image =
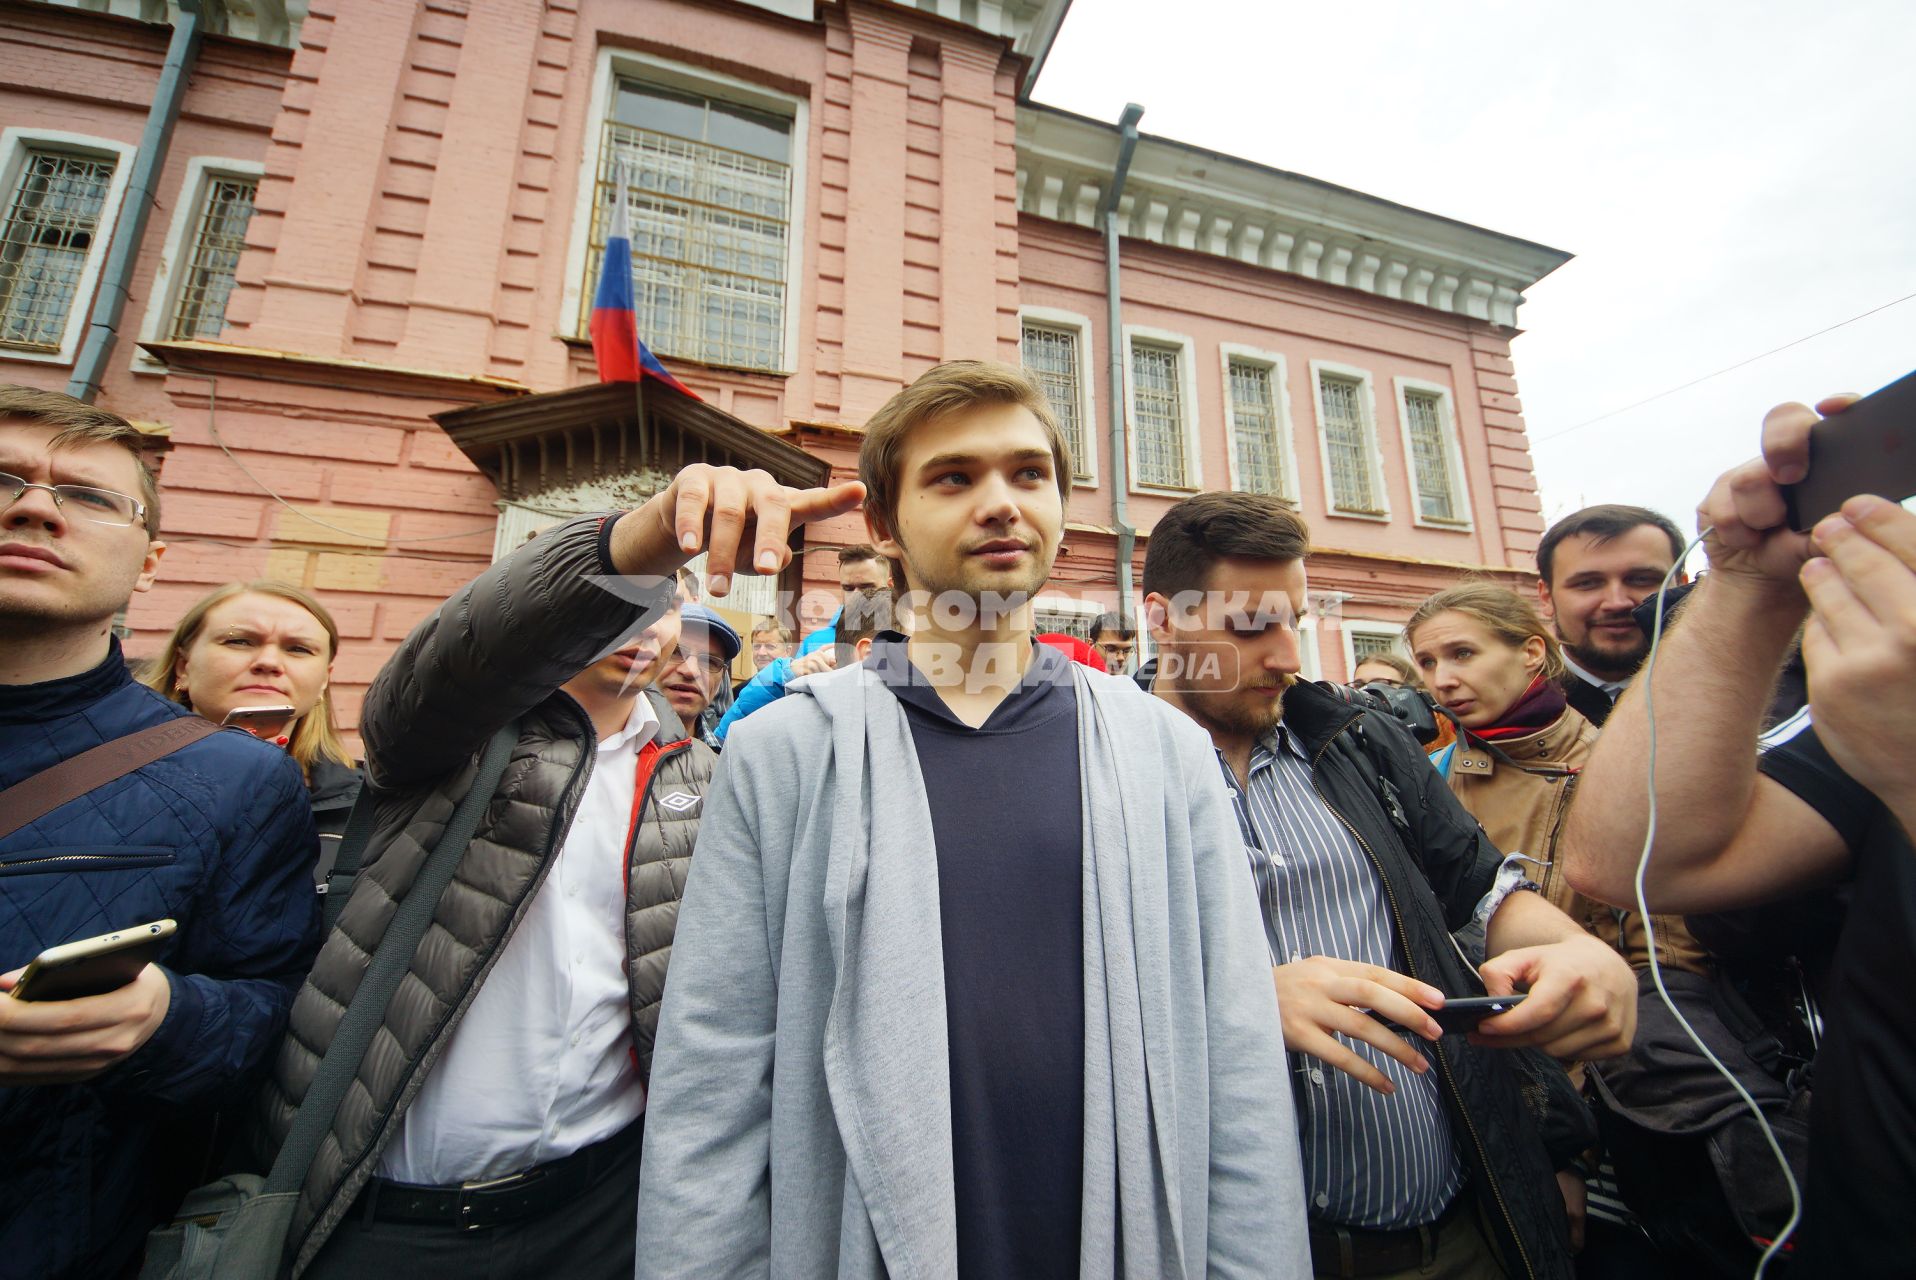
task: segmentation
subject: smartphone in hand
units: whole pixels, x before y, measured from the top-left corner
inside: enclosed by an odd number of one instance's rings
[[[1808,471],[1802,482],[1784,487],[1790,528],[1804,533],[1858,494],[1873,494],[1898,503],[1916,496],[1916,373],[1911,373],[1815,424],[1811,429]]]
[[[1447,1034],[1461,1034],[1474,1030],[1483,1020],[1516,1008],[1526,998],[1524,992],[1505,996],[1459,997],[1447,998],[1445,1005],[1429,1014]]]
[[[164,919],[119,931],[48,948],[29,963],[10,995],[17,1000],[58,1001],[103,994],[131,983],[146,966],[160,957],[178,927],[173,919]]]

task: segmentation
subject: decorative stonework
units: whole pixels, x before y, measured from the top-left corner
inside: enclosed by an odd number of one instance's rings
[[[1262,267],[1513,328],[1525,289],[1570,259],[1567,253],[1244,160],[1145,135],[1138,144],[1118,211],[1119,234]],[[1096,229],[1096,211],[1116,161],[1117,126],[1025,102],[1018,109],[1017,205],[1022,213]]]

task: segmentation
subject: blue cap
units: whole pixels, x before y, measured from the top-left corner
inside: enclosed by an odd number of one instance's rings
[[[741,637],[724,618],[711,609],[700,603],[688,603],[680,607],[681,623],[687,627],[703,627],[728,663],[734,660],[742,649]]]

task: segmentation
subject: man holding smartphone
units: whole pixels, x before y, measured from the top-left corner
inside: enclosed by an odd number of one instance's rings
[[[1578,1152],[1581,1127],[1566,1085],[1559,1126],[1542,1127],[1524,1105],[1510,1050],[1535,1047],[1563,1060],[1607,1057],[1628,1048],[1635,1019],[1635,982],[1626,962],[1549,903],[1491,843],[1391,714],[1366,708],[1340,689],[1298,680],[1310,540],[1304,521],[1275,497],[1215,491],[1181,501],[1156,521],[1144,570],[1144,616],[1161,656],[1152,692],[1205,727],[1228,787],[1259,898],[1285,1043],[1293,1057],[1313,1257],[1319,1274],[1404,1277],[1569,1276],[1571,1257],[1556,1172]],[[1434,1016],[1450,996],[1509,995],[1520,985],[1528,991],[1517,1007],[1462,1027]],[[1491,959],[1474,972],[1450,935],[1475,926]]]
[[[58,393],[0,386],[0,826],[0,931],[0,988],[13,988],[23,967],[48,948],[174,919],[178,930],[132,981],[102,994],[47,1000],[0,997],[0,1276],[38,1279],[118,1275],[212,1151],[213,1106],[243,1095],[258,1075],[318,941],[318,909],[309,878],[317,843],[301,773],[284,752],[240,733],[222,733],[132,680],[111,626],[134,593],[149,589],[163,557],[156,486],[140,455],[141,435],[123,419]],[[179,721],[211,733],[129,771],[106,769],[84,794],[20,823],[4,816],[31,813],[58,785],[53,769],[105,744]]]

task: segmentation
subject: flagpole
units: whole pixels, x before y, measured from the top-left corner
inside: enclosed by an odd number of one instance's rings
[[[645,416],[644,391],[644,376],[642,367],[633,385],[639,449],[639,467],[642,471],[651,466],[654,460],[651,439]],[[628,193],[625,161],[617,157],[613,163],[616,207],[629,218]],[[636,295],[635,291],[635,335],[636,331]],[[634,360],[637,356],[635,336]]]

